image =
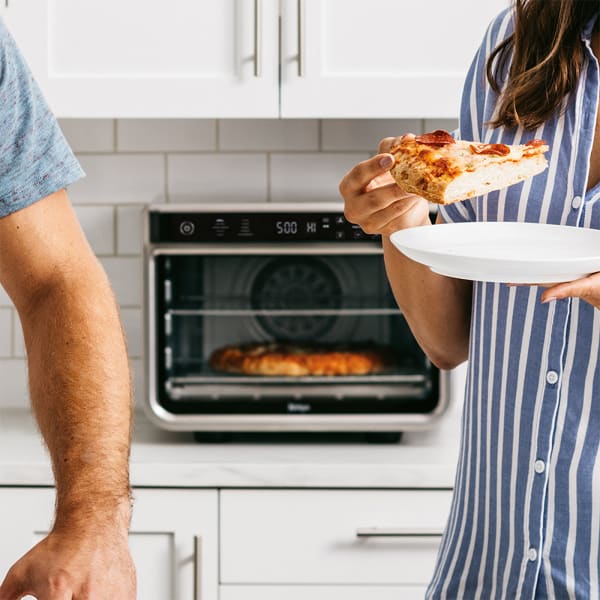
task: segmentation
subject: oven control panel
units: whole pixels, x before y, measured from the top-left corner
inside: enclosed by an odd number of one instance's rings
[[[150,212],[150,243],[195,243],[218,242],[266,242],[295,241],[370,242],[379,240],[380,235],[368,235],[357,225],[348,222],[342,213],[258,213],[246,214],[242,213]]]

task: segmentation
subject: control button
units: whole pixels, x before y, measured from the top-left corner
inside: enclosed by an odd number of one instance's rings
[[[579,209],[582,203],[582,197],[580,196],[575,196],[572,201],[572,208],[575,210]]]
[[[191,234],[192,236],[195,231],[195,225],[193,222],[189,221],[183,221],[180,225],[179,230],[182,235],[190,236]]]
[[[540,474],[544,472],[545,470],[545,461],[539,459],[535,461],[534,465],[534,469],[536,473]]]
[[[346,222],[344,216],[338,215],[340,216],[336,216],[335,221],[336,224],[343,224]]]
[[[336,231],[335,234],[335,239],[338,240],[343,240],[345,237],[345,232],[343,231]]]
[[[546,379],[547,383],[553,385],[557,383],[559,378],[557,372],[552,370],[549,370],[546,375]]]
[[[527,555],[529,560],[532,561],[532,562],[537,560],[538,553],[537,552],[535,548],[529,548]]]

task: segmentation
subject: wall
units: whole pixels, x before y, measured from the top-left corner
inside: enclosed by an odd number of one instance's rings
[[[441,128],[454,129],[455,121],[324,120],[62,120],[61,125],[88,176],[70,187],[69,194],[87,237],[110,277],[121,311],[133,369],[137,405],[143,396],[142,329],[142,207],[150,203],[173,202],[200,202],[218,204],[228,202],[295,202],[340,200],[337,188],[340,179],[350,167],[374,153],[380,138],[410,132],[416,133]],[[20,323],[9,299],[0,289],[0,407],[27,407],[26,364]]]

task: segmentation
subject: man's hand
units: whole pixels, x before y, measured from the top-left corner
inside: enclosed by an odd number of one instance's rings
[[[53,532],[35,546],[10,569],[0,588],[0,600],[20,600],[23,596],[32,595],[39,600],[92,600],[96,599],[131,600],[136,597],[135,571],[129,554],[127,533],[118,533],[114,527],[92,533],[87,530],[77,528],[72,531]]]
[[[600,309],[600,273],[595,273],[586,277],[569,282],[553,285],[547,288],[543,293],[541,298],[543,302],[567,298],[579,298],[589,303],[597,309]]]

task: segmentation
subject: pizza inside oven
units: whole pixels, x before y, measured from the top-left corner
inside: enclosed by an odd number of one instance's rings
[[[250,375],[299,377],[304,376],[327,376],[362,375],[380,372],[392,367],[394,353],[390,348],[370,344],[346,346],[326,346],[272,342],[270,343],[251,343],[239,345],[231,345],[215,350],[210,357],[210,365],[213,370],[229,373]]]

